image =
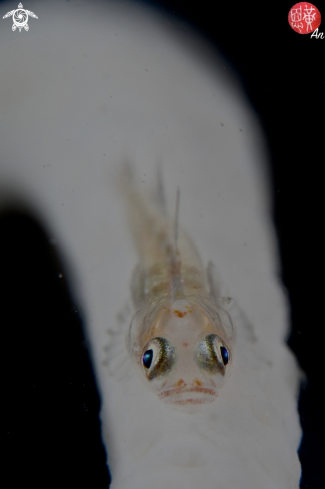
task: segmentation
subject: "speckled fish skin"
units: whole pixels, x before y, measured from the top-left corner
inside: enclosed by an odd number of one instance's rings
[[[182,229],[178,229],[177,220],[167,217],[162,207],[148,200],[136,190],[129,171],[125,183],[129,214],[129,221],[140,261],[134,273],[131,286],[134,306],[136,311],[127,336],[127,347],[140,375],[147,386],[165,403],[180,406],[191,404],[203,404],[213,402],[218,395],[231,367],[234,330],[229,314],[222,306],[222,298],[216,297],[214,284],[208,282],[210,274],[205,271],[194,244]]]

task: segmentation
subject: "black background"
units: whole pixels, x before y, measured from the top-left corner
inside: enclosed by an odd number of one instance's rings
[[[323,363],[322,264],[323,237],[321,233],[324,195],[322,173],[325,160],[321,149],[324,144],[324,64],[325,41],[296,33],[288,26],[288,13],[294,2],[241,2],[235,3],[204,1],[199,2],[163,0],[149,3],[159,11],[168,12],[181,21],[185,30],[188,24],[200,31],[222,54],[240,78],[247,96],[257,113],[268,142],[273,180],[274,209],[273,216],[277,230],[282,263],[282,280],[288,292],[292,310],[292,331],[288,341],[308,379],[302,387],[299,402],[300,419],[304,434],[299,454],[302,465],[301,489],[325,488],[324,459],[324,419],[322,406],[325,374]],[[99,400],[83,333],[82,315],[69,290],[69,280],[61,263],[58,249],[49,243],[45,222],[41,223],[24,208],[9,204],[0,213],[0,246],[1,268],[2,396],[5,413],[3,417],[6,456],[3,460],[5,487],[15,488],[27,484],[32,487],[51,487],[106,488],[109,478],[98,418]],[[0,2],[1,10],[5,12],[6,2]],[[324,21],[318,29],[325,33]],[[321,12],[323,6],[314,2]]]

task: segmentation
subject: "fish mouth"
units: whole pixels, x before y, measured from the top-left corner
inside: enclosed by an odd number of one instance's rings
[[[157,396],[162,400],[167,403],[172,404],[184,405],[185,404],[204,404],[213,402],[217,395],[216,390],[210,388],[199,386],[195,386],[193,387],[179,387],[163,391]]]

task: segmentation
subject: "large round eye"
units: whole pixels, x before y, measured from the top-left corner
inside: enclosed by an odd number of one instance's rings
[[[143,364],[146,369],[149,369],[152,363],[153,355],[153,350],[151,349],[145,352],[142,358]]]
[[[220,350],[224,365],[227,365],[229,361],[229,353],[226,347],[222,346],[220,346]]]
[[[149,341],[144,348],[144,352],[142,356],[142,362],[146,375],[149,380],[152,380],[169,372],[172,368],[175,362],[176,358],[176,353],[175,349],[167,339],[161,337],[157,337]]]
[[[217,373],[225,374],[225,366],[229,363],[230,357],[230,353],[228,349],[221,338],[215,334],[211,334],[206,336],[203,340],[198,343],[196,350],[196,358],[200,367],[212,374]]]

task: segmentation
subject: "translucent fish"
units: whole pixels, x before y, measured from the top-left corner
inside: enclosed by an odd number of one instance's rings
[[[227,377],[232,363],[234,335],[234,330],[230,316],[225,307],[229,299],[218,295],[218,286],[214,280],[214,268],[211,262],[205,271],[195,247],[190,239],[178,224],[178,202],[175,219],[170,219],[164,211],[161,184],[157,193],[156,202],[151,202],[138,192],[134,185],[131,171],[126,169],[123,188],[127,196],[130,225],[139,257],[139,263],[134,272],[131,287],[133,301],[136,312],[132,320],[126,340],[129,353],[143,382],[165,403],[178,405],[210,403],[214,401]]]

